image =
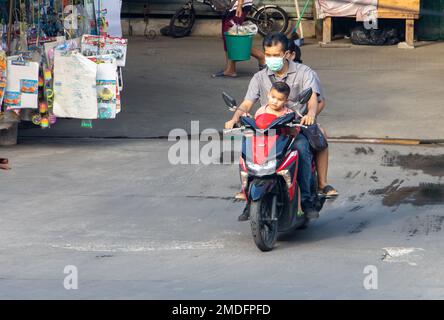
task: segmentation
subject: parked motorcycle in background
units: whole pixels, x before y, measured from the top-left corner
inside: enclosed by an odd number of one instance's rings
[[[250,21],[257,25],[259,33],[263,36],[271,32],[281,32],[285,33],[288,27],[289,21],[288,15],[284,9],[276,5],[266,5],[257,7],[253,4],[250,14],[246,17],[246,21]],[[176,11],[170,21],[170,25],[161,29],[162,34],[171,36],[176,38],[188,36],[191,32],[196,19],[196,12],[194,6],[195,2],[210,6],[213,10],[222,14],[226,14],[226,12],[221,11],[220,7],[216,5],[216,0],[189,0],[186,4]]]

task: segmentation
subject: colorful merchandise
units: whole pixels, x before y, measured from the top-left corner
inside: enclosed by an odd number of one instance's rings
[[[55,116],[65,118],[90,119],[97,119],[98,113],[96,83],[97,65],[93,62],[79,53],[73,52],[65,52],[56,50],[55,54],[54,69],[54,104],[53,111]]]
[[[57,118],[74,118],[82,120],[82,127],[92,128],[92,119],[114,119],[121,110],[122,68],[125,64],[128,40],[121,38],[120,13],[122,0],[15,0],[13,5],[12,27],[10,31],[2,18],[0,24],[0,45],[8,54],[0,50],[0,118],[9,109],[19,118],[26,119],[43,128],[49,128],[57,122]],[[24,113],[23,109],[32,109],[31,113]]]
[[[114,55],[117,61],[117,66],[124,67],[126,62],[127,44],[128,43],[127,39],[112,37],[107,36],[107,37],[91,35],[83,35],[81,43],[81,53],[86,56],[107,55],[109,54]]]
[[[38,84],[39,64],[35,62],[25,61],[21,56],[14,56],[7,59],[7,82],[4,103],[7,109],[20,109],[27,108],[36,109],[38,106]]]

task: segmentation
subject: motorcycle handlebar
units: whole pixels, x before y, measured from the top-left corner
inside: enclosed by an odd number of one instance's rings
[[[299,124],[293,123],[289,124],[287,124],[287,126],[292,128],[293,127],[301,127],[307,129],[305,128],[309,128],[307,126]]]
[[[233,134],[237,134],[244,133],[242,132],[246,129],[245,126],[241,126],[243,127],[239,127],[231,129],[224,129],[223,132],[224,135]],[[295,127],[308,128],[307,126],[296,123],[289,123],[291,124],[287,124],[286,126],[291,128]]]
[[[224,129],[223,132],[224,135],[229,134],[238,133],[242,133],[245,128],[246,127],[241,127],[237,128],[229,129]]]

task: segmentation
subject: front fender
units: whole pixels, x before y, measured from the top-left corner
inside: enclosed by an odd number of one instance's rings
[[[273,179],[269,179],[265,180],[254,180],[250,185],[248,199],[252,201],[256,201],[262,198],[265,194],[269,193],[275,188],[277,181]]]

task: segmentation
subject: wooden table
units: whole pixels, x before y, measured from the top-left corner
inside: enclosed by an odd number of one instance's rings
[[[419,19],[420,5],[420,0],[378,0],[378,9],[377,14],[378,19],[405,19],[406,23],[405,38],[408,45],[414,47],[414,30],[415,20]],[[330,43],[332,38],[332,17],[327,17],[323,19],[323,43]]]

